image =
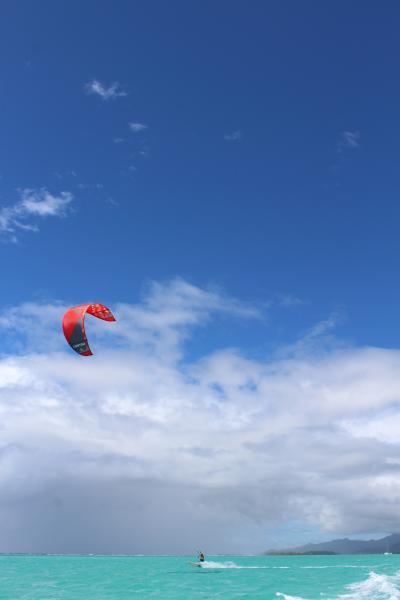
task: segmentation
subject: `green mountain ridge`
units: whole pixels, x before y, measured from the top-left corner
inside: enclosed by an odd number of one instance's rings
[[[336,539],[327,542],[317,543],[309,543],[302,546],[281,550],[269,550],[263,554],[382,554],[386,552],[396,554],[400,554],[400,533],[394,533],[377,540],[372,539],[368,540],[353,540],[348,538]]]

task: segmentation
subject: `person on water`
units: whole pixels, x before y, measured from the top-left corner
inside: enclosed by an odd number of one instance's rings
[[[198,557],[199,562],[204,562],[205,560],[205,556],[203,552],[201,551],[200,550]]]

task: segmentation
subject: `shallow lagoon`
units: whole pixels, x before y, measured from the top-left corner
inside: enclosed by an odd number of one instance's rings
[[[227,556],[209,557],[204,568],[195,568],[188,563],[194,559],[190,556],[26,556],[4,555],[0,557],[0,600],[128,600],[132,599],[193,600],[239,600],[256,599],[271,600],[277,598],[307,600],[321,599],[370,600],[400,600],[400,555],[298,556]]]

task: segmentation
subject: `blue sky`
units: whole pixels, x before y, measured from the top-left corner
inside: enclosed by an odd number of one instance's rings
[[[398,285],[395,273],[398,239],[397,119],[399,86],[396,76],[399,45],[397,30],[398,7],[393,2],[378,10],[374,4],[337,2],[317,7],[312,3],[254,3],[249,9],[241,2],[198,5],[120,2],[116,8],[107,3],[43,3],[40,9],[25,2],[4,6],[1,30],[2,103],[1,205],[17,202],[17,188],[46,188],[55,195],[64,189],[74,194],[73,211],[69,218],[44,222],[38,235],[20,234],[18,246],[3,245],[4,304],[15,304],[40,293],[77,302],[81,298],[134,299],[146,279],[165,279],[178,274],[198,284],[214,282],[238,296],[266,302],[277,294],[289,294],[304,301],[284,334],[289,338],[339,307],[346,315],[342,333],[361,343],[396,345],[397,336],[393,326],[398,312]],[[118,81],[127,95],[106,101],[99,96],[85,94],[84,85],[95,78],[107,87]],[[342,142],[343,132],[357,132],[356,148]],[[128,131],[129,122],[144,123],[148,129],[137,133]],[[239,130],[238,140],[223,139]]]
[[[158,334],[164,345],[162,365],[169,365],[169,351],[181,361],[173,379],[202,372],[202,382],[218,392],[224,387],[211,364],[216,352],[229,353],[231,348],[252,361],[252,376],[237,386],[251,386],[268,356],[286,373],[280,359],[289,355],[312,361],[328,356],[335,368],[341,363],[336,352],[352,352],[350,363],[362,356],[360,373],[369,372],[369,347],[382,348],[380,376],[397,365],[399,293],[397,266],[400,247],[398,149],[400,136],[399,29],[400,8],[397,3],[347,2],[201,2],[86,2],[5,3],[0,22],[0,118],[2,137],[0,148],[0,230],[1,242],[3,355],[8,362],[39,352],[26,328],[41,322],[50,353],[67,353],[57,329],[62,306],[99,301],[126,315],[135,315],[136,330],[129,337],[119,330],[120,341],[144,345],[142,357],[159,358],[160,352],[153,343]],[[381,529],[377,516],[354,528],[353,534],[394,528],[392,516]],[[317,535],[320,525],[295,511],[287,521]],[[384,423],[397,401],[389,391],[380,405]],[[350,521],[337,518],[329,531],[344,531]],[[348,416],[345,429],[358,439],[359,430]],[[382,444],[382,429],[373,427],[375,413],[368,425]],[[224,362],[224,382],[237,357]],[[276,544],[290,542],[286,524]],[[159,299],[164,293],[167,297],[168,316]],[[102,348],[102,330],[92,326]],[[250,532],[238,546],[249,548]],[[222,533],[214,548],[227,543]],[[136,314],[149,318],[145,327]],[[359,418],[367,418],[361,404]],[[318,383],[323,396],[326,382]]]

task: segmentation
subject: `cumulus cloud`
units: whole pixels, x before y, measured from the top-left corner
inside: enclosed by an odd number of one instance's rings
[[[122,97],[127,96],[127,93],[123,90],[118,82],[114,82],[108,87],[99,81],[94,79],[85,84],[85,89],[88,94],[97,95],[101,97],[105,101]]]
[[[129,128],[132,132],[137,133],[143,131],[147,129],[147,125],[144,124],[139,122],[130,122],[129,124]]]
[[[271,546],[267,532],[294,521],[336,534],[399,530],[398,503],[400,496],[400,446],[392,425],[400,420],[400,351],[375,348],[351,348],[337,343],[325,348],[324,337],[333,326],[332,319],[312,329],[313,349],[309,353],[306,346],[266,359],[248,357],[243,349],[217,348],[189,361],[184,346],[199,327],[212,327],[214,319],[258,319],[261,324],[259,308],[227,297],[216,289],[201,289],[182,280],[150,284],[140,303],[112,306],[119,321],[109,324],[88,318],[87,325],[95,356],[85,360],[69,351],[58,328],[64,306],[25,304],[0,314],[0,329],[8,350],[0,358],[0,497],[1,551],[190,552],[204,545],[208,551],[257,551]],[[319,335],[324,352],[316,353],[315,342]]]
[[[64,217],[68,212],[74,196],[69,192],[63,191],[56,195],[52,194],[45,188],[39,189],[23,189],[19,191],[20,195],[20,200],[13,205],[7,206],[0,209],[0,234],[7,239],[16,242],[18,230],[38,231],[38,220],[50,217]]]

